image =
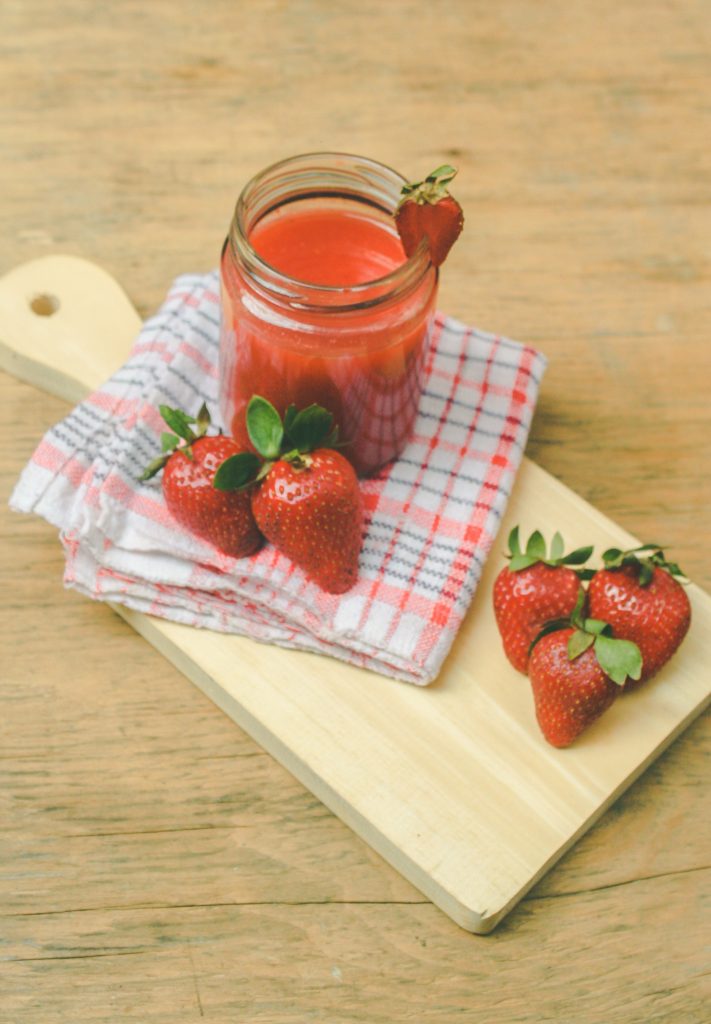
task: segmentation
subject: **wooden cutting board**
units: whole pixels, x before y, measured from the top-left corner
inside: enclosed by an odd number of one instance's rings
[[[519,522],[524,535],[539,526],[550,536],[558,527],[571,547],[594,542],[597,553],[610,545],[633,546],[636,540],[533,463],[524,460],[500,534],[473,603],[439,679],[427,689],[399,683],[326,657],[284,650],[245,639],[196,630],[116,608],[120,614],[356,832],[463,928],[480,933],[490,931],[523,895],[708,703],[711,692],[711,599],[695,586],[688,587],[693,609],[692,628],[680,652],[646,688],[624,697],[572,748],[560,752],[547,745],[538,732],[528,682],[509,667],[501,650],[491,608],[491,588],[510,527]],[[115,280],[93,264],[72,257],[50,256],[19,267],[0,280],[0,366],[19,377],[75,403],[123,363],[142,322]]]

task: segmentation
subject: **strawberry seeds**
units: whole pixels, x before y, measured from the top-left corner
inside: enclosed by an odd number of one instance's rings
[[[493,588],[494,613],[506,656],[517,670],[528,675],[532,689],[536,718],[546,740],[555,747],[567,747],[609,708],[621,692],[633,689],[658,672],[677,650],[690,627],[691,611],[689,600],[679,580],[683,575],[677,564],[667,561],[659,545],[649,544],[627,551],[611,548],[603,553],[603,568],[596,571],[582,567],[594,550],[590,545],[565,555],[562,537],[556,532],[548,552],[543,536],[535,530],[522,552],[517,527],[509,534],[509,565],[500,571]]]
[[[340,443],[331,413],[316,404],[298,411],[294,405],[288,406],[283,421],[274,407],[261,396],[253,396],[247,408],[247,431],[254,450],[247,449],[222,434],[207,436],[210,418],[204,404],[196,418],[162,405],[161,414],[174,433],[162,434],[163,454],[153,461],[140,478],[146,481],[163,469],[162,488],[167,507],[179,523],[230,556],[240,558],[253,554],[267,538],[326,592],[340,594],[351,588],[357,579],[363,529],[363,501],[353,466],[336,449]]]

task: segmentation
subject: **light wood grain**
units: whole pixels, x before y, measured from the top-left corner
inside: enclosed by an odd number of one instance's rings
[[[132,0],[101,10],[86,0],[25,0],[0,10],[0,273],[45,253],[70,251],[105,266],[123,285],[143,317],[155,309],[175,273],[212,268],[240,183],[271,160],[306,149],[337,148],[367,153],[414,175],[427,172],[445,157],[460,166],[457,192],[467,208],[467,228],[444,269],[441,308],[468,321],[539,344],[551,358],[528,454],[633,534],[663,540],[698,584],[710,588],[711,447],[708,337],[709,15],[696,0],[588,4],[580,0],[376,4],[315,2],[193,5]],[[489,938],[472,939],[431,906],[418,906],[418,936],[398,901],[421,897],[106,608],[61,591],[61,560],[51,528],[4,511],[1,520],[4,637],[0,730],[2,830],[3,901],[23,882],[14,911],[33,915],[25,956],[56,955],[63,959],[0,965],[3,1014],[18,1022],[222,1019],[323,1021],[492,1019],[503,1021],[703,1022],[708,995],[698,964],[709,848],[709,720],[699,721],[632,787]],[[0,375],[0,469],[5,497],[41,432],[66,413],[67,405]],[[225,934],[206,888],[238,900],[268,900],[274,929],[254,914]],[[135,845],[114,850],[109,834],[87,859],[76,853],[72,833],[134,832]],[[189,855],[197,826],[216,827],[231,838],[203,858]],[[177,933],[165,929],[172,900],[206,907]],[[159,941],[159,951],[105,957],[123,937]],[[94,946],[82,939],[81,914],[63,916],[67,908],[93,907]],[[146,854],[161,828],[176,838],[154,858]],[[154,902],[153,919],[133,908]],[[0,937],[18,919],[1,918]],[[327,933],[329,963],[318,952]]]
[[[692,875],[664,879],[659,891],[667,898],[664,910],[654,909],[660,929],[654,948],[665,956],[651,993],[633,941],[639,918],[628,916],[625,897],[615,888],[580,900],[561,898],[522,915],[499,942],[496,933],[487,941],[485,968],[476,951],[462,944],[454,951],[438,932],[432,906],[408,905],[389,908],[327,905],[294,907],[288,927],[272,905],[188,907],[159,911],[137,908],[125,913],[58,915],[47,923],[43,948],[36,949],[32,920],[13,920],[11,949],[18,956],[7,972],[14,982],[27,984],[27,1006],[45,1006],[54,984],[74,983],[88,1012],[107,1012],[90,994],[100,988],[111,1000],[116,1020],[144,1020],[132,1005],[145,1005],[155,987],[160,1001],[170,1000],[180,1021],[198,1013],[245,1017],[256,1011],[266,1019],[282,1022],[329,1019],[389,1024],[391,991],[397,988],[399,1020],[452,1020],[459,1016],[476,1019],[483,999],[507,1020],[530,1020],[531,1002],[556,1014],[548,1019],[567,1020],[582,1014],[614,1024],[660,1020],[703,1020],[707,960],[691,937],[704,925],[700,899],[704,878]],[[612,962],[630,974],[623,1006],[599,983]],[[567,991],[557,991],[549,966],[563,957],[568,961]],[[651,911],[654,885],[637,882],[638,915]],[[580,913],[587,917],[585,940],[572,945],[567,937]],[[678,901],[689,905],[688,926],[682,928],[672,908]],[[347,949],[338,947],[344,925],[353,937]],[[361,1011],[363,991],[372,993],[372,1006]],[[507,949],[515,937],[520,956],[512,959]],[[317,1002],[322,1018],[303,1009]],[[99,975],[109,969],[110,983],[103,987]],[[60,1004],[63,1014],[71,1013],[68,998]],[[77,950],[85,950],[86,964],[78,962]],[[237,974],[250,984],[239,986]]]
[[[492,611],[491,590],[501,562],[490,558],[472,606],[437,682],[427,689],[409,687],[331,659],[185,627],[114,606],[122,616],[397,869],[465,929],[486,934],[613,801],[708,704],[711,688],[706,669],[711,657],[711,599],[695,586],[689,586],[694,628],[671,665],[649,686],[619,702],[596,727],[566,753],[548,748],[537,728],[529,690],[503,656]],[[0,279],[0,364],[20,372],[26,380],[70,398],[97,385],[126,359],[137,327],[126,295],[104,272],[85,261],[57,255],[26,264]],[[523,461],[501,530],[504,537],[517,522],[527,537],[535,523],[548,536],[561,528],[570,544],[631,547],[638,542],[529,460]],[[37,295],[45,296],[46,308],[37,305]]]
[[[11,374],[69,402],[78,402],[91,390],[98,388],[126,357],[132,340],[137,335],[142,321],[117,282],[96,265],[74,257],[55,257],[47,256],[15,268],[3,278],[4,286],[0,292],[0,320],[13,340],[0,336],[0,367]]]

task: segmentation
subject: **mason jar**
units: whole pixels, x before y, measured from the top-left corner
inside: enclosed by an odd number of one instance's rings
[[[434,317],[438,278],[424,240],[409,260],[405,255],[395,227],[394,214],[405,179],[388,167],[368,159],[347,154],[317,153],[290,158],[267,168],[247,183],[238,200],[221,259],[220,407],[225,427],[237,440],[249,446],[245,417],[247,404],[254,394],[266,397],[282,415],[291,403],[301,408],[316,402],[331,411],[344,444],[342,450],[361,476],[370,475],[399,454],[411,436],[421,392],[424,365]]]

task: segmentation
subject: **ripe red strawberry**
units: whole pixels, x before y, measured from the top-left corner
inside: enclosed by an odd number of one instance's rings
[[[210,420],[207,408],[203,405],[196,419],[179,410],[161,405],[161,413],[166,422],[176,433],[162,435],[163,454],[148,467],[140,479],[147,480],[163,469],[162,487],[166,505],[176,520],[197,536],[209,541],[226,554],[238,558],[253,554],[260,546],[263,539],[258,531],[252,512],[249,494],[241,492],[226,493],[215,490],[213,483],[217,468],[229,457],[243,452],[257,462],[256,456],[244,452],[232,438],[222,435],[206,436]],[[191,427],[196,424],[197,432]]]
[[[686,592],[674,576],[684,577],[678,565],[666,561],[663,551],[657,545],[646,545],[628,552],[612,549],[603,553],[604,568],[592,576],[588,590],[590,614],[609,622],[616,635],[635,642],[642,652],[643,670],[638,682],[627,682],[625,689],[631,689],[653,676],[675,653],[689,629],[691,618],[691,608]]]
[[[567,747],[610,707],[628,677],[638,677],[641,671],[641,655],[635,644],[625,640],[612,638],[610,627],[602,621],[582,617],[583,593],[567,627],[561,629],[552,624],[549,631],[544,631],[536,641],[529,660],[529,673],[538,723],[547,741],[557,747]]]
[[[423,238],[427,238],[431,261],[436,268],[443,263],[450,249],[462,231],[464,219],[461,206],[448,192],[446,187],[456,175],[456,169],[448,165],[443,165],[435,170],[423,181],[404,186],[401,191],[402,197],[395,214],[396,226],[407,257],[413,256]]]
[[[351,465],[338,451],[319,449],[289,461],[283,459],[276,461],[252,498],[253,513],[262,533],[326,591],[337,594],[350,590],[357,580],[359,555],[362,542],[362,500],[355,473]]]
[[[547,635],[535,645],[531,656],[529,671],[538,723],[547,741],[557,747],[567,747],[608,708],[616,698],[619,687],[609,679],[600,666],[594,651],[591,647],[573,661],[568,656],[568,642],[575,631],[571,627]]]
[[[312,405],[299,412],[292,405],[287,409],[283,424],[276,409],[263,398],[254,395],[247,409],[247,428],[254,447],[267,460],[257,475],[251,498],[254,517],[263,535],[327,592],[339,594],[351,588],[357,580],[359,555],[362,544],[363,504],[357,477],[351,465],[340,453],[324,445],[336,443],[332,428],[333,416],[320,406]],[[241,472],[246,458],[242,455],[226,462],[220,469],[215,482],[217,487],[250,486]]]
[[[494,584],[493,593],[494,612],[506,655],[513,666],[520,672],[526,673],[531,645],[545,624],[552,620],[568,618],[575,608],[581,588],[581,578],[586,578],[587,572],[582,569],[574,570],[568,566],[581,566],[591,555],[593,547],[583,547],[564,556],[564,544],[559,532],[554,535],[548,557],[544,538],[537,530],[532,534],[523,553],[520,548],[518,526],[509,535],[509,566],[501,570]]]

